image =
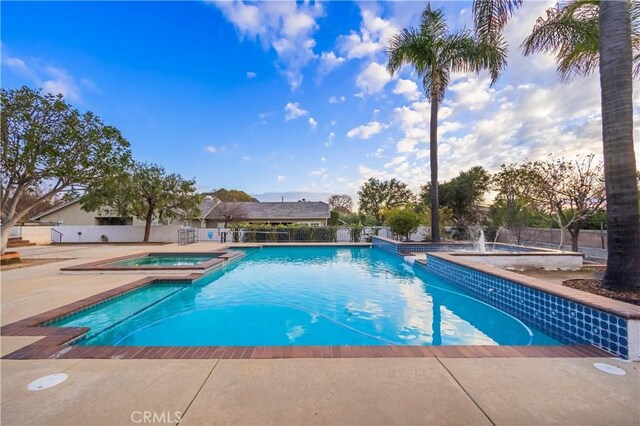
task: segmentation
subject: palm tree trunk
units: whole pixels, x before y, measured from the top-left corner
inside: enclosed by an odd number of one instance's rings
[[[604,288],[617,288],[627,286],[640,286],[640,216],[638,210],[638,197],[636,185],[636,172],[633,139],[632,84],[632,57],[630,16],[628,2],[623,0],[600,1],[599,19],[600,47],[600,73],[605,176],[607,207],[607,223],[608,255],[607,268],[602,284]]]
[[[431,240],[434,242],[441,242],[440,233],[439,207],[438,184],[438,157],[437,153],[438,147],[437,135],[438,117],[438,101],[436,96],[432,95],[431,100],[430,133],[430,156],[431,178]]]

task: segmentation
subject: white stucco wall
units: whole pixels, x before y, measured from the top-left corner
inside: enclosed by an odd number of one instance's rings
[[[63,234],[61,243],[92,243],[101,242],[101,236],[106,235],[109,242],[142,242],[144,234],[144,226],[136,225],[124,225],[120,226],[55,226],[52,228]],[[177,242],[179,226],[170,225],[166,226],[160,225],[151,227],[150,237],[149,242]]]
[[[22,226],[20,230],[20,234],[23,239],[35,244],[42,245],[50,244],[51,226]]]

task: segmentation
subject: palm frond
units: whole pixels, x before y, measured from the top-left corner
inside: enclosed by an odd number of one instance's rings
[[[522,5],[522,0],[474,0],[472,8],[474,23],[476,34],[483,43],[490,44],[495,43],[500,37],[507,22],[512,16],[516,9]]]
[[[540,52],[553,54],[556,58],[559,77],[561,81],[568,82],[576,76],[587,76],[598,69],[599,57],[599,2],[595,0],[576,0],[561,4],[547,10],[546,17],[542,17],[537,20],[531,33],[524,41],[521,46],[525,56]],[[630,14],[632,22],[632,43],[634,54],[634,78],[640,77],[640,5],[630,0]]]
[[[410,64],[415,68],[417,73],[421,75],[429,68],[433,62],[433,53],[429,47],[430,41],[429,39],[413,28],[406,28],[397,34],[391,37],[388,43],[387,53],[388,57],[387,70],[392,76],[403,64]]]
[[[444,14],[441,9],[432,10],[430,3],[427,3],[421,17],[420,32],[424,35],[436,39],[445,37],[448,32],[448,28]]]

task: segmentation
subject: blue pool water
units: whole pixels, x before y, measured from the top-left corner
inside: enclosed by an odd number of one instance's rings
[[[170,254],[168,255],[152,254],[150,255],[123,260],[112,263],[112,265],[117,266],[135,267],[136,266],[187,266],[198,265],[210,260],[216,256],[214,255],[184,254]]]
[[[402,259],[375,248],[361,247],[270,247],[259,249],[247,249],[243,259],[206,275],[193,284],[155,284],[54,323],[59,326],[84,326],[92,328],[87,338],[80,341],[82,345],[147,345],[151,346],[252,345],[515,345],[539,344],[551,345],[560,343],[503,312],[474,299],[441,279],[406,264]]]

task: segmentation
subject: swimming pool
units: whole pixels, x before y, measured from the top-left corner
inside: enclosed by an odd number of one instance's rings
[[[158,254],[154,253],[143,256],[117,261],[108,265],[117,266],[131,267],[148,266],[184,266],[199,265],[215,258],[219,255],[217,254],[171,254]]]
[[[78,345],[147,346],[344,345],[552,345],[561,343],[505,313],[465,294],[435,276],[406,265],[400,257],[369,247],[267,247],[245,250],[246,256],[240,261],[209,273],[193,283],[154,284],[55,322],[50,325],[90,327],[90,331]]]

